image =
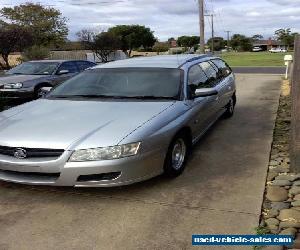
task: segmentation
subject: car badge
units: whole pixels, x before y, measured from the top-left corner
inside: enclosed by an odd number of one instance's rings
[[[19,159],[25,159],[27,156],[27,152],[26,150],[21,148],[17,148],[14,153],[14,157],[18,158]]]

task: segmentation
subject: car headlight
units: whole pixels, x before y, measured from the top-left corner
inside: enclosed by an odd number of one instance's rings
[[[22,83],[6,83],[8,84],[4,84],[4,89],[20,89],[24,86],[23,85]]]
[[[74,151],[69,160],[71,162],[78,162],[91,161],[110,160],[122,158],[136,155],[138,153],[140,146],[140,142],[136,143],[134,143],[109,147],[99,148],[86,149],[82,150],[78,150]]]

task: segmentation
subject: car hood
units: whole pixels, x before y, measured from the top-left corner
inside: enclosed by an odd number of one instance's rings
[[[0,77],[0,86],[5,84],[8,83],[20,83],[18,82],[24,83],[24,82],[36,79],[45,77],[46,76],[36,75],[11,75],[7,74]]]
[[[20,147],[31,148],[49,148],[70,150],[110,146],[116,145],[121,142],[124,138],[150,120],[173,105],[174,102],[139,102],[97,101],[53,100],[42,99],[34,101],[0,113],[0,146]]]

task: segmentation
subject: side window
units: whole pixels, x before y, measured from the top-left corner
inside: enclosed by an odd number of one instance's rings
[[[213,68],[209,62],[203,62],[199,64],[202,69],[207,77],[208,79],[207,84],[209,87],[213,87],[217,84],[218,78],[217,71]]]
[[[80,71],[83,71],[88,68],[91,67],[95,66],[94,64],[89,62],[83,61],[77,61],[76,63],[78,68],[79,68]]]
[[[218,67],[220,73],[219,73],[222,77],[226,77],[232,73],[232,71],[230,67],[229,67],[227,63],[226,63],[222,60],[218,59],[215,59],[211,61]]]
[[[207,87],[205,86],[208,79],[203,71],[200,67],[199,65],[194,65],[189,69],[188,76],[188,85],[194,89],[203,88]]]
[[[75,73],[78,72],[78,69],[75,63],[73,62],[64,62],[64,64],[63,62],[61,66],[60,66],[58,71],[64,70],[68,70],[70,74],[71,73]]]

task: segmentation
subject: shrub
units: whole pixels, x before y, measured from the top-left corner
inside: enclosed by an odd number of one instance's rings
[[[22,54],[22,61],[39,60],[41,60],[49,58],[50,54],[50,50],[48,48],[40,46],[35,45],[25,50]]]

